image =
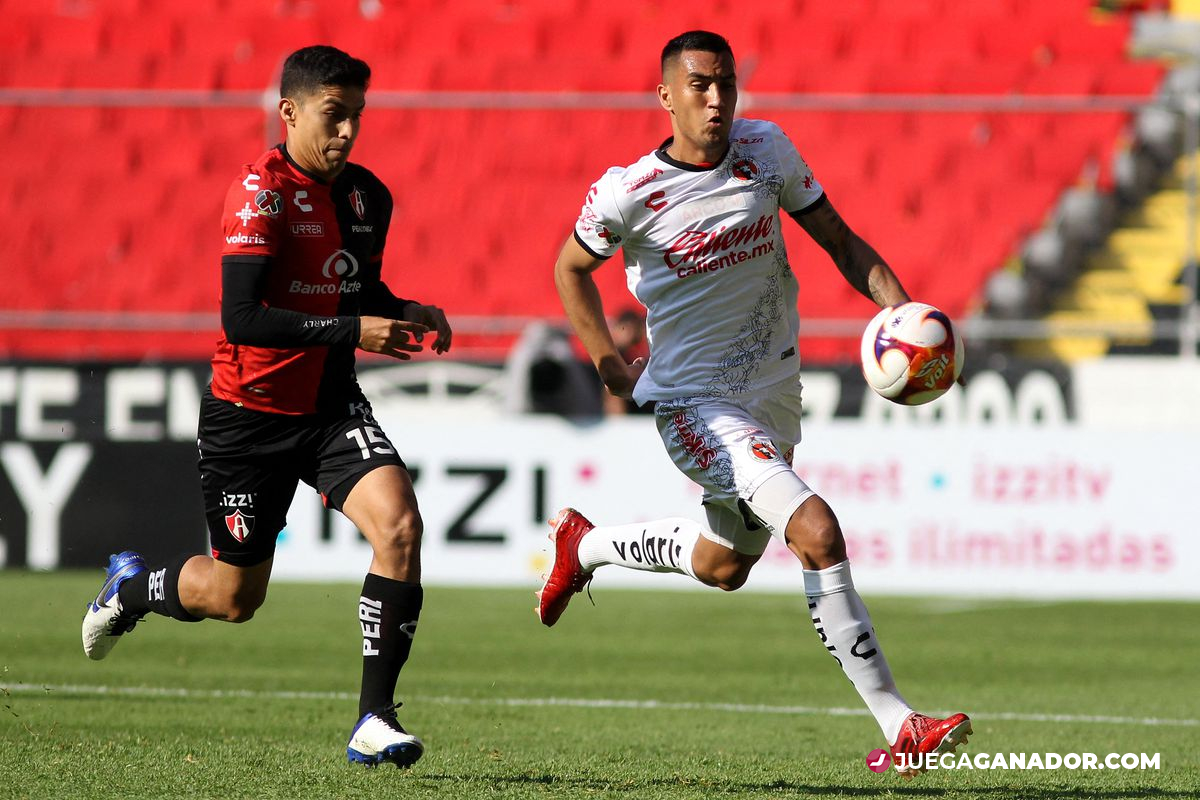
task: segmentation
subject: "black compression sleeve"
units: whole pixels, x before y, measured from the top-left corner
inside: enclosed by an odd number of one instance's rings
[[[262,301],[266,279],[271,265],[271,258],[262,256],[224,256],[222,260],[222,285],[221,318],[225,335],[230,344],[261,347],[284,348],[320,345],[358,345],[360,319],[355,316],[320,316],[264,305]]]
[[[375,315],[390,319],[399,320],[403,319],[404,308],[411,303],[418,303],[418,301],[396,297],[382,280],[374,280],[365,282],[362,296],[361,307],[364,314]]]

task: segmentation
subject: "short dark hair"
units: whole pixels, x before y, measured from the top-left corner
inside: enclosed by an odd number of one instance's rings
[[[289,55],[284,64],[281,77],[280,96],[294,99],[315,94],[324,86],[367,88],[371,73],[369,66],[364,62],[334,47],[326,45],[316,45],[302,48]]]
[[[692,50],[715,53],[719,55],[727,53],[733,58],[733,51],[728,41],[719,34],[703,30],[692,30],[681,34],[671,39],[664,47],[661,54],[661,67],[665,71],[669,62],[678,57],[684,50]]]

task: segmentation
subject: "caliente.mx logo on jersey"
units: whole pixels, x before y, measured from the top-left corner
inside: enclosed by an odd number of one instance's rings
[[[731,227],[723,225],[711,231],[692,229],[684,230],[672,242],[663,256],[665,264],[676,272],[677,278],[684,278],[729,267],[774,251],[774,214],[763,214],[757,219],[743,225]]]

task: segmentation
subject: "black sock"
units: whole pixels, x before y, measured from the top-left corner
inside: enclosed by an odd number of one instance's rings
[[[369,573],[365,579],[358,607],[358,614],[362,631],[363,668],[359,710],[359,717],[371,712],[378,712],[394,704],[394,693],[398,676],[409,655],[423,599],[423,590],[420,584],[391,579]]]
[[[118,593],[123,613],[141,615],[152,612],[182,621],[196,622],[202,619],[191,614],[184,609],[179,599],[178,582],[180,573],[185,563],[194,556],[187,554],[179,557],[174,561],[164,566],[155,567],[125,580],[121,585]]]

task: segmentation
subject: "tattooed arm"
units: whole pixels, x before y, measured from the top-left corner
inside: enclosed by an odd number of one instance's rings
[[[875,249],[850,228],[823,194],[818,200],[808,207],[789,214],[830,256],[848,282],[858,291],[882,307],[907,302],[910,298],[895,274]]]

